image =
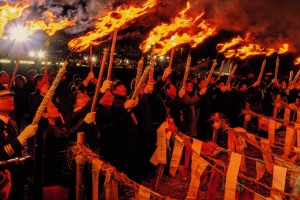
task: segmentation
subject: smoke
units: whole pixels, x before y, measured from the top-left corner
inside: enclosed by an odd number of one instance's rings
[[[191,5],[191,9],[186,13],[192,16],[196,16],[204,10],[205,14],[204,19],[213,26],[217,26],[217,31],[224,30],[240,33],[243,38],[249,31],[253,39],[264,46],[271,47],[279,47],[283,42],[287,42],[296,49],[300,49],[300,40],[297,39],[300,32],[300,26],[298,12],[300,5],[300,0],[294,0],[285,1],[279,0],[232,0],[228,1],[222,0],[199,0],[195,1],[190,1]],[[140,6],[147,0],[53,0],[23,0],[22,2],[38,8],[41,16],[43,11],[48,9],[52,11],[56,14],[58,19],[65,17],[76,20],[76,26],[67,28],[64,30],[66,34],[71,35],[82,34],[86,31],[93,30],[95,21],[99,18],[103,16],[108,12],[114,10],[119,6],[129,6],[127,5]],[[146,14],[126,25],[136,27],[142,32],[138,37],[146,36],[156,26],[163,22],[167,23],[178,14],[179,11],[186,7],[186,1],[182,0],[157,0],[157,5]],[[21,0],[5,0],[0,2],[7,3],[16,3]]]
[[[283,42],[287,42],[296,49],[299,49],[300,45],[300,41],[297,39],[300,32],[300,27],[298,15],[298,9],[300,6],[300,1],[294,0],[285,1],[275,0],[270,1],[268,0],[255,0],[251,1],[243,0],[233,0],[229,1],[217,0],[205,0],[201,1],[193,2],[193,12],[197,12],[197,8],[204,7],[206,13],[205,16],[206,20],[212,24],[217,26],[217,30],[226,30],[236,32],[245,33],[250,32],[253,39],[266,46],[279,47]]]

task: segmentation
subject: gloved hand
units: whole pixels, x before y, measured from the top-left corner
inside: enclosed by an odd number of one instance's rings
[[[178,94],[181,99],[184,95],[185,93],[185,91],[184,87],[182,87],[179,92]]]
[[[90,80],[89,81],[93,79],[94,77],[94,73],[93,72],[89,72],[89,73],[86,79]]]
[[[124,108],[127,109],[131,109],[132,108],[137,104],[136,101],[138,101],[138,97],[137,100],[133,100],[131,99],[127,100],[124,104]]]
[[[165,81],[172,72],[172,68],[171,67],[167,67],[164,71],[162,78],[163,81]]]
[[[224,92],[230,89],[230,85],[226,86],[224,86],[219,89],[223,92]]]
[[[102,85],[100,91],[101,93],[105,93],[106,90],[111,88],[112,81],[108,80],[105,80]]]
[[[96,78],[93,78],[89,81],[92,82],[90,83],[97,84],[97,79]]]
[[[93,122],[95,122],[95,118],[96,112],[90,112],[88,113],[87,113],[84,119],[84,123],[85,121],[88,125],[89,124]]]
[[[208,88],[202,88],[199,92],[200,95],[204,95],[206,93],[207,89]]]
[[[43,85],[40,91],[41,96],[43,96],[44,97],[49,89],[49,85],[48,84],[44,84],[46,85]]]
[[[33,125],[31,124],[27,126],[20,134],[17,138],[23,146],[26,143],[27,139],[33,137],[36,133],[38,127],[37,123],[36,125]]]
[[[145,93],[147,94],[152,92],[153,90],[153,84],[154,83],[148,82],[148,84],[147,84],[145,89],[144,92]]]

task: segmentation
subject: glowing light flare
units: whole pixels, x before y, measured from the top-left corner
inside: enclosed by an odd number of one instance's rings
[[[10,34],[10,38],[13,40],[19,41],[23,41],[26,40],[27,36],[28,36],[28,32],[26,28],[18,26],[14,27],[13,27],[9,30]]]
[[[37,54],[38,57],[40,58],[44,58],[45,54],[45,52],[41,51],[40,50]]]
[[[158,42],[163,38],[168,36],[171,32],[175,32],[179,30],[177,29],[191,27],[194,23],[204,15],[204,12],[193,18],[193,17],[186,16],[185,13],[190,7],[190,3],[188,1],[187,3],[187,7],[179,13],[180,16],[174,18],[170,24],[163,23],[154,28],[149,34],[148,38],[141,43],[140,46],[141,51],[146,52],[150,47]]]
[[[116,11],[109,12],[106,16],[98,19],[95,24],[95,30],[89,32],[84,36],[82,36],[78,38],[73,39],[68,43],[68,47],[71,51],[78,52],[82,51],[88,47],[96,40],[105,36],[113,32],[114,30],[119,28],[127,22],[147,13],[148,12],[147,10],[155,5],[155,1],[153,0],[148,0],[147,2],[142,5],[142,7],[138,7],[138,8],[131,6],[127,9],[123,11],[120,6]]]
[[[153,51],[158,56],[166,54],[168,50],[180,44],[186,43],[190,43],[193,48],[197,46],[200,43],[204,41],[207,37],[211,36],[214,32],[215,28],[207,28],[207,30],[199,31],[198,34],[194,35],[190,35],[186,33],[181,34],[183,35],[178,35],[178,33],[175,33],[170,39],[166,39],[162,41],[156,42],[163,48],[154,48]]]
[[[0,7],[0,37],[2,36],[4,31],[4,27],[9,21],[20,17],[23,10],[24,9],[28,7],[28,5],[27,5],[20,7],[19,8],[19,4],[17,4],[14,6],[12,6],[7,4],[5,5]]]
[[[295,59],[294,62],[295,65],[299,65],[300,63],[300,57],[299,57]]]
[[[221,52],[219,53],[223,52],[230,47],[234,46],[234,45],[238,44],[244,40],[239,36],[237,38],[233,38],[230,42],[222,43],[217,44],[216,48],[218,52]]]
[[[284,45],[283,43],[283,47],[280,47],[278,51],[278,54],[282,54],[287,52],[289,48],[289,45],[285,43]]]

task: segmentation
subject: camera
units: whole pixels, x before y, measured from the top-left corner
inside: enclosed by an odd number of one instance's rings
[[[5,161],[0,161],[0,171],[4,171],[6,169],[10,172],[12,176],[12,180],[13,180],[18,177],[26,177],[32,175],[35,169],[35,163],[32,157],[30,156],[26,156],[24,157],[12,159]],[[0,177],[0,182],[3,178],[4,177]]]

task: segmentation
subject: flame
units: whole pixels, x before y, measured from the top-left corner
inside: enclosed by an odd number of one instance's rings
[[[48,23],[45,22],[45,20],[40,20],[26,21],[26,28],[30,34],[34,34],[36,31],[41,30],[45,31],[50,37],[52,35],[59,30],[63,29],[69,26],[73,26],[75,25],[75,21],[72,20],[72,21],[66,18],[60,21],[56,22],[54,22],[54,21],[56,17],[51,11],[46,11],[43,13],[47,16],[45,17],[48,21]]]
[[[235,54],[235,50],[229,50],[225,52],[224,51],[224,55],[226,58],[230,58],[234,56]]]
[[[166,54],[167,51],[176,46],[180,44],[186,43],[190,43],[192,47],[196,47],[199,43],[203,42],[204,40],[205,39],[213,34],[216,27],[214,28],[210,28],[204,23],[206,22],[202,22],[198,27],[200,26],[206,28],[203,30],[198,32],[198,34],[194,35],[186,34],[188,33],[183,33],[182,35],[178,35],[178,33],[176,33],[168,39],[166,39],[162,41],[156,43],[163,47],[161,48],[154,48],[153,50],[154,54],[157,54],[158,56]]]
[[[264,48],[257,44],[249,44],[247,45],[242,47],[236,50],[227,50],[224,54],[226,58],[228,58],[234,56],[239,57],[242,59],[244,59],[249,56],[256,55],[264,55],[269,56],[275,52],[277,51],[273,48]],[[283,44],[283,47],[280,47],[278,51],[278,54],[280,54],[284,53],[288,51],[288,44]]]
[[[223,52],[230,47],[235,45],[241,42],[242,41],[244,40],[239,36],[236,38],[234,38],[230,41],[232,42],[227,43],[223,43],[217,44],[216,48],[218,51],[219,52]]]
[[[280,47],[278,51],[278,54],[282,54],[288,51],[289,47],[289,45],[287,44],[283,44],[283,47]]]
[[[190,7],[190,3],[188,1],[187,3],[187,7],[179,13],[180,16],[174,18],[170,24],[163,23],[160,25],[156,27],[150,32],[149,36],[146,40],[141,43],[140,48],[143,52],[146,52],[151,45],[153,45],[161,40],[161,38],[167,37],[170,33],[170,32],[174,32],[178,30],[180,28],[184,28],[192,26],[196,21],[204,15],[204,12],[194,18],[186,16],[185,13]]]
[[[266,51],[266,56],[269,56],[275,52],[277,51],[273,48],[267,48]]]
[[[300,57],[296,58],[294,61],[295,66],[296,65],[300,64]]]
[[[136,18],[148,12],[148,11],[145,10],[152,7],[156,4],[154,0],[149,0],[145,3],[144,3],[142,7],[138,8],[131,6],[127,9],[123,11],[120,6],[116,11],[109,12],[105,17],[101,18],[98,19],[95,25],[95,30],[89,32],[84,36],[77,38],[71,40],[68,44],[69,49],[72,51],[80,52],[90,46],[90,44],[93,44],[93,41],[98,39],[109,34],[115,30],[113,29],[119,28],[127,22]]]
[[[18,4],[14,5],[16,6],[11,6],[7,4],[5,5],[0,7],[0,22],[1,20],[0,27],[0,37],[2,36],[4,31],[4,27],[8,22],[9,21],[17,18],[20,17],[23,10],[24,9],[28,7],[28,5],[26,5],[22,7],[17,7],[20,5]]]

